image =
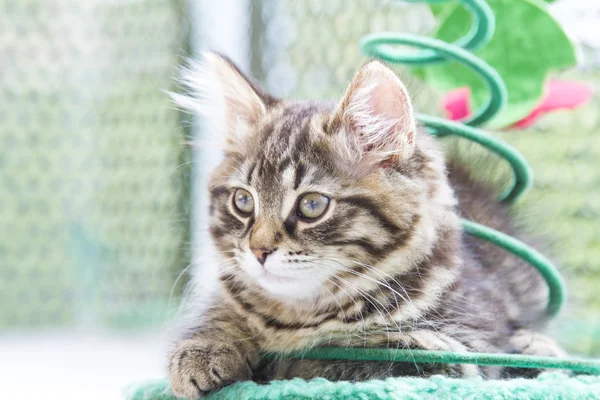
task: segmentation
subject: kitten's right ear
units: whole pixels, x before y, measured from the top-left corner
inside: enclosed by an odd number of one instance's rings
[[[327,129],[336,138],[336,148],[342,159],[350,163],[356,171],[368,170],[380,166],[388,166],[411,157],[415,147],[416,123],[412,104],[406,88],[394,72],[381,62],[374,60],[363,65],[356,74],[348,87],[344,96],[330,120]]]
[[[180,80],[188,94],[171,94],[174,101],[182,108],[205,117],[208,123],[222,133],[230,150],[241,143],[243,139],[252,133],[253,129],[266,113],[268,108],[276,104],[278,100],[259,89],[249,78],[245,76],[231,60],[220,54],[213,52],[205,52],[200,62],[191,62],[182,69]]]

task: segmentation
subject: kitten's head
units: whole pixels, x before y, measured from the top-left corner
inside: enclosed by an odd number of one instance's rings
[[[226,279],[243,280],[245,284],[260,288],[268,295],[280,299],[310,299],[337,288],[346,291],[355,290],[350,281],[358,274],[388,273],[380,271],[400,270],[424,255],[427,249],[418,250],[432,234],[431,217],[426,207],[440,194],[437,188],[446,181],[439,154],[417,131],[412,105],[404,86],[394,73],[381,63],[374,61],[365,64],[356,75],[339,103],[281,101],[261,91],[228,60],[220,55],[208,53],[202,65],[192,68],[183,79],[190,91],[191,97],[176,96],[178,103],[186,108],[206,115],[225,140],[225,158],[211,177],[210,230],[217,248],[223,256],[222,276]]]

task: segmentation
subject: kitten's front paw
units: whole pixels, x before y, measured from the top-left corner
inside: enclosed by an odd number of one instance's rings
[[[215,390],[237,381],[251,379],[251,370],[246,359],[242,355],[238,349],[234,346],[217,342],[211,342],[191,339],[183,342],[171,353],[169,365],[169,379],[174,394],[179,397],[199,398]]]

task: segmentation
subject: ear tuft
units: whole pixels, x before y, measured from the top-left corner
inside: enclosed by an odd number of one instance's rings
[[[414,150],[414,143],[416,132],[416,124],[413,114],[413,108],[407,90],[398,77],[388,67],[377,61],[371,61],[363,66],[354,77],[334,115],[330,122],[330,128],[336,136],[337,147],[343,157],[355,164],[359,164],[363,166],[384,166],[389,165],[401,158],[409,158]]]
[[[211,127],[222,133],[228,145],[233,146],[241,143],[242,139],[251,134],[255,126],[265,115],[268,108],[276,104],[278,100],[259,89],[250,79],[245,76],[233,62],[226,57],[214,52],[205,52],[199,62],[191,61],[181,68],[179,81],[187,94],[171,93],[171,97],[178,106],[187,111],[202,116]]]

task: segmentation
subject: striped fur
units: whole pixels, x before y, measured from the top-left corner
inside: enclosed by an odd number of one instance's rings
[[[416,129],[408,94],[398,79],[383,65],[372,61],[360,70],[341,103],[280,101],[262,93],[226,59],[212,53],[209,57],[221,78],[227,139],[226,158],[211,176],[210,232],[221,257],[220,288],[210,307],[197,317],[175,344],[168,364],[172,387],[177,395],[197,397],[237,380],[324,376],[331,379],[357,380],[400,375],[446,374],[500,376],[500,369],[469,366],[431,366],[381,363],[283,360],[265,364],[258,357],[261,351],[287,352],[323,345],[415,348],[454,351],[524,352],[534,347],[546,355],[561,354],[552,341],[535,339],[539,346],[517,346],[541,335],[535,332],[543,321],[540,316],[547,292],[536,274],[520,261],[461,234],[459,216],[463,214],[514,234],[505,209],[492,198],[488,190],[472,181],[460,166],[446,163],[434,139]],[[314,221],[302,218],[297,211],[298,197],[315,191],[331,198],[327,211]],[[254,199],[255,211],[249,216],[236,211],[232,197],[236,188],[246,189]],[[198,77],[186,78],[193,94],[207,98]],[[259,248],[275,249],[261,266],[250,250]],[[193,111],[203,112],[196,100],[187,98],[180,103]],[[518,273],[518,279],[507,277],[506,271]]]

